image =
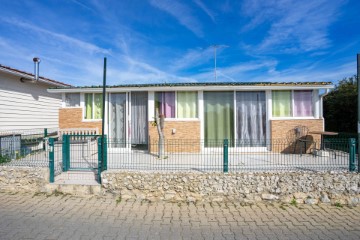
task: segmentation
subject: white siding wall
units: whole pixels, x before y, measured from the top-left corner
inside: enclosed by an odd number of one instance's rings
[[[41,83],[24,83],[20,82],[19,77],[4,73],[0,73],[0,131],[23,130],[33,129],[52,128],[58,127],[58,112],[61,105],[61,94],[48,93],[46,89],[52,86]]]

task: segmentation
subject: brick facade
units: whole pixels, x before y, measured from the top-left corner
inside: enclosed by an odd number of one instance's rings
[[[99,133],[101,133],[102,125],[102,124],[101,120],[91,121],[83,121],[83,115],[82,108],[60,108],[59,111],[59,127],[60,129],[73,128],[97,128],[99,129]]]
[[[195,153],[201,151],[200,136],[200,123],[199,119],[194,121],[165,121],[165,125],[164,132],[166,141],[165,152],[188,152]],[[153,126],[153,122],[149,122],[149,147],[151,152],[156,153],[157,151],[158,136],[157,127]],[[173,133],[173,129],[175,129],[176,133]]]
[[[324,121],[323,119],[295,119],[293,120],[270,120],[270,128],[272,143],[272,151],[286,153],[293,152],[295,144],[288,141],[287,137],[287,133],[291,130],[300,125],[305,126],[309,128],[309,132],[314,131],[323,131],[323,127]],[[306,139],[311,140],[317,144],[306,145],[306,152],[310,152],[312,148],[317,147],[315,148],[320,148],[320,141],[321,137],[317,134],[309,134]],[[297,144],[296,147],[295,152],[300,152],[300,144]]]

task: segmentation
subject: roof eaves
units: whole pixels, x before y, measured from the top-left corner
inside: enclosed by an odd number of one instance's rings
[[[34,74],[20,70],[6,66],[0,64],[0,70],[6,70],[6,72],[16,75],[25,75],[31,77],[31,78],[34,77]],[[71,85],[61,82],[47,78],[40,76],[39,75],[39,80],[46,83],[53,85],[55,85],[60,88],[67,87],[75,87]]]
[[[164,83],[142,84],[133,84],[113,85],[111,86],[107,85],[106,88],[133,88],[156,87],[171,87],[204,86],[312,86],[310,85],[317,86],[327,86],[333,84],[330,82],[229,82],[223,82],[217,83],[211,82],[209,83]],[[52,89],[81,89],[102,88],[101,84],[97,86],[91,85],[93,86],[80,86],[60,87],[50,88]]]

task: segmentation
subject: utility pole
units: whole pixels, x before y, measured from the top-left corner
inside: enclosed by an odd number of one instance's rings
[[[224,45],[218,45],[214,44],[216,45],[212,45],[210,46],[214,48],[214,76],[215,82],[217,81],[217,77],[216,66],[216,58],[217,54],[216,56],[217,50],[219,48],[226,48],[230,46]]]
[[[358,172],[360,172],[360,55],[358,52],[357,57],[357,89],[358,99],[357,103],[358,119]]]

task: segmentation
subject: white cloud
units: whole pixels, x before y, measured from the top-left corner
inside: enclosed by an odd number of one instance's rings
[[[340,7],[344,4],[345,0],[335,0],[331,1],[323,0],[306,1],[288,0],[270,0],[266,1],[256,0],[246,0],[242,7],[243,13],[250,18],[250,22],[243,29],[245,32],[251,30],[261,25],[262,27],[270,25],[265,37],[259,44],[255,46],[255,51],[262,52],[272,52],[295,53],[300,51],[304,52],[321,50],[328,48],[331,44],[328,31],[331,24],[336,20],[340,10]]]
[[[191,67],[199,66],[209,61],[209,60],[214,58],[214,51],[211,47],[204,49],[194,49],[188,50],[182,57],[173,60],[170,69],[172,71],[176,71],[183,70],[187,69]]]
[[[45,34],[54,38],[62,42],[70,45],[75,46],[89,52],[94,53],[110,54],[110,51],[106,49],[101,48],[91,43],[86,42],[72,37],[67,36],[67,35],[54,32],[44,29],[32,24],[14,18],[10,19],[6,19],[0,18],[0,20],[9,24],[29,30],[42,34]]]
[[[200,9],[208,15],[212,21],[213,22],[215,23],[215,14],[200,0],[194,0],[194,1],[196,4],[197,5],[201,8]]]
[[[204,36],[202,31],[200,22],[191,13],[191,9],[187,6],[186,5],[175,0],[170,1],[162,0],[150,0],[150,3],[155,7],[161,10],[166,12],[174,17],[180,24],[184,26],[195,34],[196,36],[200,37]]]

